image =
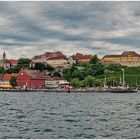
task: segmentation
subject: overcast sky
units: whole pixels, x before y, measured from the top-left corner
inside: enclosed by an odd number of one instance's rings
[[[86,54],[96,54],[100,57],[107,54],[118,54],[124,51],[128,50],[132,50],[136,51],[140,54],[140,2],[87,2],[46,2],[48,1],[40,2],[4,2],[0,1],[0,53],[1,51],[0,57],[2,57],[3,50],[4,52],[5,50],[8,58],[31,57],[35,55],[43,53],[47,51],[61,51],[67,55],[70,55],[74,53],[79,52]]]

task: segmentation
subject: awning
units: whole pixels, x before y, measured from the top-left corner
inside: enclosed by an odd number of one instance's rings
[[[0,88],[14,88],[10,85],[1,85]]]

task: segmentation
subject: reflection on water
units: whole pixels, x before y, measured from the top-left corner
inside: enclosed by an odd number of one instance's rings
[[[130,94],[122,94],[100,93],[73,93],[69,94],[65,93],[47,93],[43,92],[19,93],[15,93],[1,92],[0,95],[0,138],[4,139],[5,138],[33,138],[31,139],[38,138],[38,139],[45,138],[94,138],[131,138],[140,138],[140,93]]]

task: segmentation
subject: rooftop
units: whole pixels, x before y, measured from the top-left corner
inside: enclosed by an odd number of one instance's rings
[[[66,59],[66,56],[61,52],[59,51],[55,51],[57,52],[45,52],[44,54],[35,56],[31,59],[33,60],[46,58],[46,60],[50,60],[61,59]]]
[[[79,60],[82,59],[91,59],[92,55],[84,55],[80,53],[75,53],[77,54],[73,56]]]
[[[135,51],[124,51],[122,54],[118,55],[105,55],[103,58],[109,57],[107,58],[112,57],[110,58],[115,57],[120,57],[123,56],[121,57],[125,56],[129,56],[129,55],[133,56],[140,57],[139,53],[138,55]]]
[[[126,56],[130,55],[135,56],[139,56],[139,54],[138,54],[134,51],[125,51],[120,55],[122,56]]]
[[[24,69],[20,71],[20,73],[24,72],[29,75],[33,78],[42,78],[46,75],[46,71],[41,72],[38,70],[34,70]]]
[[[18,64],[18,60],[9,59],[8,61],[12,64],[10,65],[17,65]]]
[[[10,63],[12,65],[17,65],[18,64],[18,60],[8,59],[4,59],[6,60],[0,60],[2,62],[6,63]]]
[[[10,81],[10,80],[12,76],[15,77],[19,74],[4,74],[2,77],[2,81]]]

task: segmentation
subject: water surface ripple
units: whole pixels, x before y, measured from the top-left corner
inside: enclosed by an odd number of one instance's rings
[[[140,93],[130,94],[122,94],[100,93],[73,93],[69,94],[65,93],[47,93],[43,92],[19,93],[6,92],[2,93],[1,91],[0,96],[0,139],[9,138],[23,138],[27,139],[29,138],[33,139],[37,138],[39,139],[46,138],[44,139],[55,138],[97,138],[127,138],[125,139],[134,138],[140,138]]]

